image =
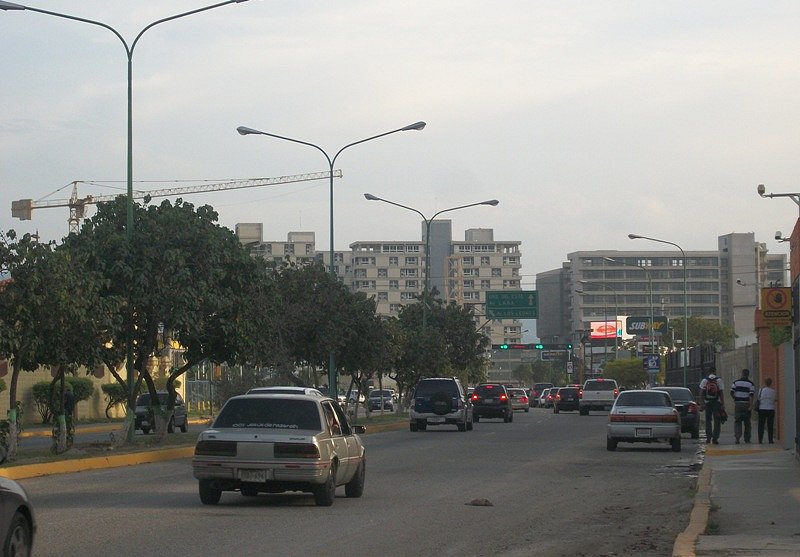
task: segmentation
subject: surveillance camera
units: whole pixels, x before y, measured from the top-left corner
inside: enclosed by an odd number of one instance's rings
[[[781,231],[776,231],[775,234],[775,240],[777,240],[779,241],[783,239]]]
[[[757,188],[757,191],[760,196],[764,196],[765,192],[765,187],[763,184],[759,184]]]

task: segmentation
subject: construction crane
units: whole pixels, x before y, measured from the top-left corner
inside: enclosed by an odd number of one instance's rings
[[[282,176],[273,178],[256,178],[173,188],[167,188],[145,191],[133,191],[133,198],[138,199],[189,194],[276,185],[315,180],[329,179],[332,174],[328,171],[321,172]],[[83,181],[72,181],[72,194],[69,199],[53,200],[41,200],[23,199],[12,202],[12,217],[22,220],[31,220],[33,209],[60,207],[69,207],[70,213],[68,221],[70,233],[79,231],[80,220],[84,218],[86,205],[94,204],[111,201],[124,194],[78,197],[77,183],[87,183]],[[333,177],[342,178],[341,170],[333,170]]]

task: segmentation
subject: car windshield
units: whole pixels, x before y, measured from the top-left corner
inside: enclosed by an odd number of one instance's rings
[[[681,388],[661,388],[656,390],[662,391],[668,393],[673,401],[674,402],[678,402],[693,401],[693,397],[691,391],[688,389],[680,387]]]
[[[659,391],[653,391],[651,392],[625,392],[621,393],[616,402],[617,406],[637,407],[646,406],[663,406],[667,407],[671,406],[670,399],[666,393]]]
[[[616,384],[612,381],[591,380],[586,383],[584,390],[595,391],[612,391],[616,388]]]
[[[227,402],[214,423],[213,428],[250,428],[273,429],[296,429],[322,431],[317,403],[310,400],[279,398],[260,398],[251,398],[232,399]]]
[[[440,392],[452,393],[453,396],[457,396],[456,383],[452,380],[443,379],[441,380],[425,380],[420,382],[417,386],[415,394],[416,397],[420,397],[429,396],[435,393]]]
[[[391,391],[386,390],[380,391],[381,390],[371,391],[370,396],[372,398],[376,398],[385,397],[383,398],[391,397],[392,395]]]

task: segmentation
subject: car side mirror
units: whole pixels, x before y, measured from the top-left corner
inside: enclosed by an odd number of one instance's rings
[[[363,425],[352,425],[351,428],[353,432],[353,433],[361,435],[366,433],[366,427]]]

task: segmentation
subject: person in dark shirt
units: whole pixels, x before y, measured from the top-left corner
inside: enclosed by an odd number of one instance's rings
[[[749,378],[749,369],[743,369],[741,377],[732,383],[730,391],[731,396],[734,402],[734,427],[735,443],[739,444],[743,435],[745,443],[750,443],[752,426],[751,420],[755,391],[755,386]]]

